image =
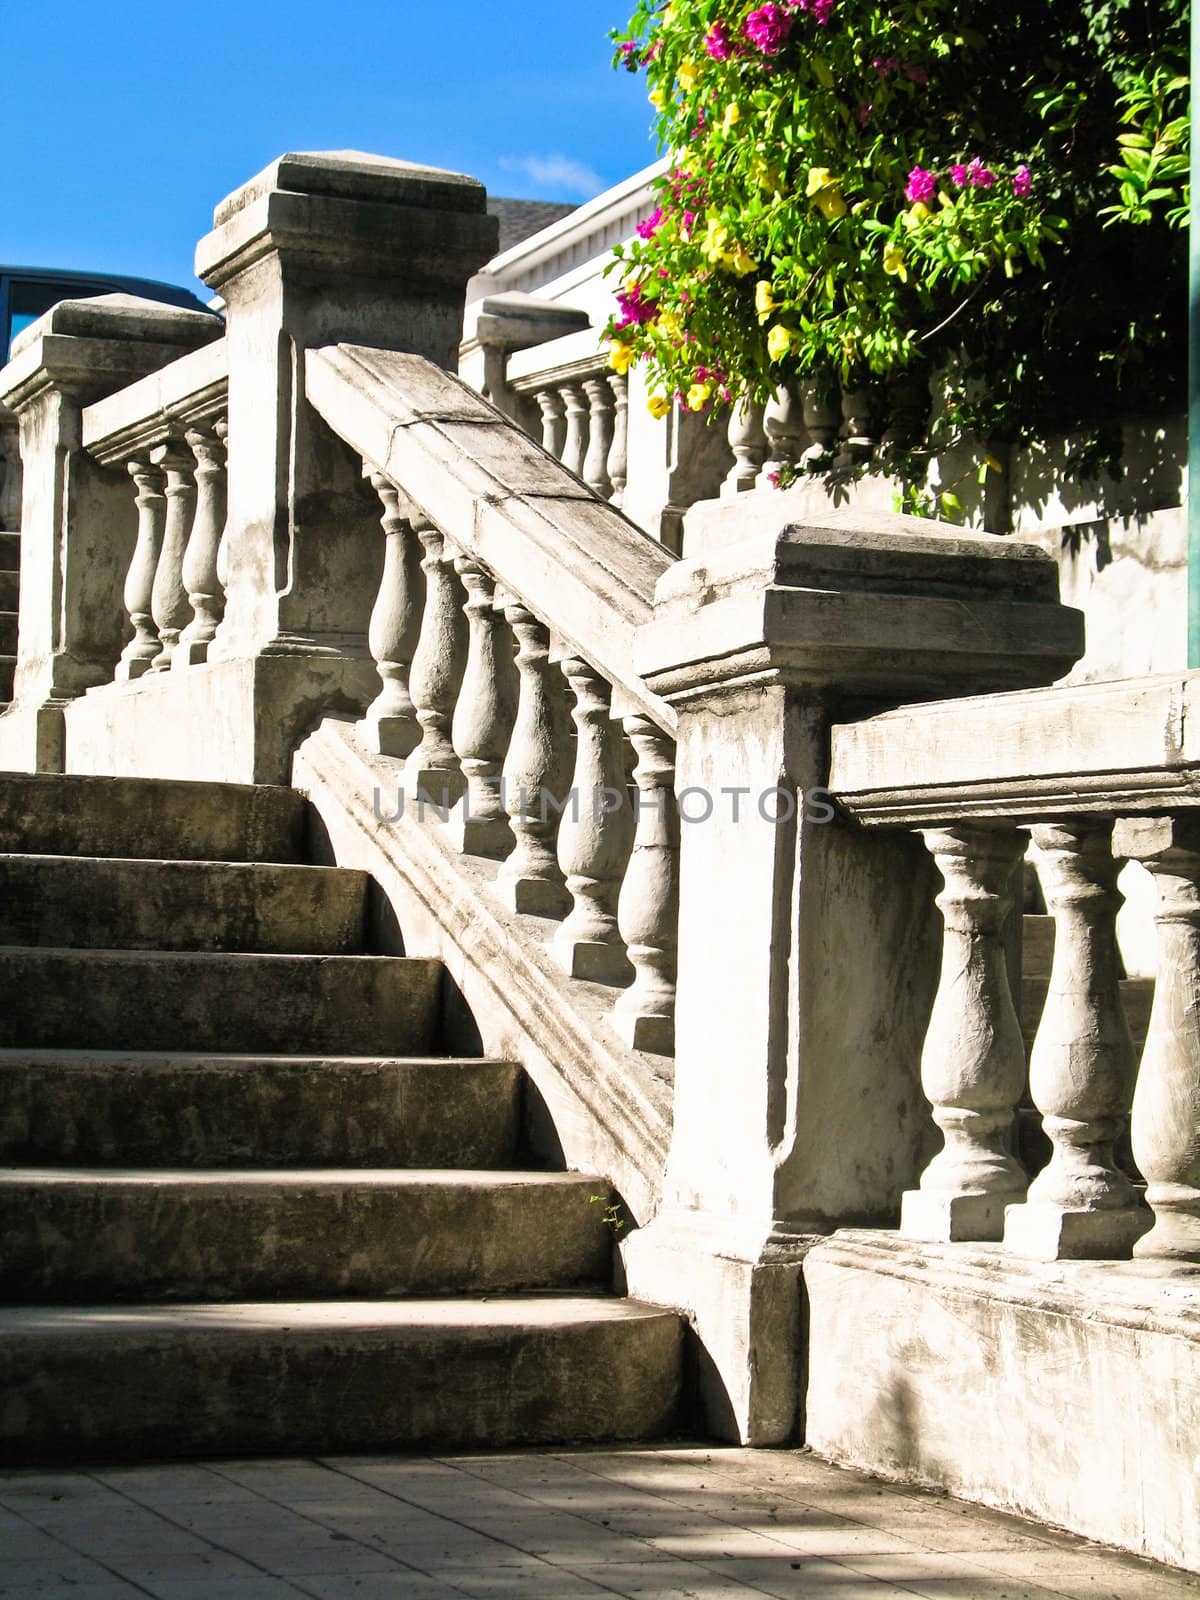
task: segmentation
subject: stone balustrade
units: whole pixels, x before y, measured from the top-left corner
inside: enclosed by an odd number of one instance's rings
[[[114,680],[120,682],[205,661],[224,612],[221,549],[226,524],[227,350],[222,340],[195,351],[84,410],[81,443],[99,466],[128,473],[132,520],[135,510],[137,531],[121,597],[133,633],[115,667]]]
[[[594,330],[585,330],[509,356],[506,377],[507,388],[524,404],[523,420],[546,451],[613,505],[621,506],[628,477],[629,389],[627,376],[610,371]]]
[[[328,423],[362,453],[364,475],[378,494],[386,553],[369,636],[381,687],[357,728],[371,751],[395,759],[398,804],[417,809],[465,855],[500,863],[491,891],[543,937],[554,964],[571,979],[615,990],[611,1025],[629,1046],[667,1060],[672,1054],[678,899],[679,823],[673,784],[673,714],[646,690],[617,642],[623,611],[632,629],[649,610],[643,584],[626,591],[593,637],[573,605],[567,570],[557,574],[530,515],[560,506],[572,515],[564,527],[544,526],[546,539],[578,534],[598,506],[516,432],[500,425],[464,385],[419,360],[379,351],[338,349],[310,356],[309,397]],[[597,556],[631,567],[619,544],[633,538],[647,577],[670,558],[616,516],[597,531]],[[432,466],[447,444],[448,417],[467,452],[456,468],[457,484]],[[476,505],[462,490],[488,495],[483,474],[496,475],[489,500],[508,533],[481,527]],[[578,417],[601,406],[595,379],[571,386]],[[576,550],[581,580],[595,593],[588,551]],[[375,400],[375,415],[362,416],[364,392]],[[607,635],[618,648],[595,647]]]
[[[1197,1265],[1200,1261],[1200,757],[1189,723],[1200,677],[1190,674],[909,707],[834,729],[831,784],[844,811],[866,830],[897,826],[920,833],[942,878],[943,959],[922,1057],[922,1084],[944,1143],[902,1202],[901,1233],[921,1241],[1000,1241],[1014,1255],[1042,1259],[1119,1259]],[[1052,971],[1027,1070],[1002,936],[1006,917],[1013,916],[1014,869],[1030,844],[1055,932]],[[1146,867],[1157,889],[1158,966],[1147,1036],[1139,1065],[1123,1007],[1116,927],[1118,869],[1127,861]],[[1041,1171],[1026,1171],[1016,1157],[1015,1118],[1027,1086],[1051,1151]],[[1133,1169],[1113,1152],[1130,1132]]]

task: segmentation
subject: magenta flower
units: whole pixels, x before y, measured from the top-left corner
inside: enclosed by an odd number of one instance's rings
[[[1013,195],[1018,198],[1025,198],[1031,194],[1033,186],[1031,173],[1028,165],[1022,163],[1017,169],[1012,180]]]
[[[814,20],[818,26],[825,26],[828,22],[834,7],[835,0],[811,0],[810,10]]]
[[[900,64],[898,58],[894,56],[878,57],[873,59],[872,65],[879,75],[886,79],[899,69]]]
[[[636,72],[641,64],[641,60],[637,43],[633,41],[623,41],[619,47],[619,54],[622,59],[622,65],[630,71]]]
[[[648,240],[652,238],[662,225],[665,219],[663,210],[660,206],[648,217],[639,222],[636,229],[637,234],[644,240]]]
[[[768,2],[747,16],[743,25],[743,31],[747,39],[764,55],[776,55],[783,49],[793,24],[793,14],[768,0]]]
[[[949,170],[949,175],[954,186],[960,189],[968,185],[968,168],[963,163],[954,163]]]
[[[928,82],[929,74],[925,67],[918,64],[906,64],[901,68],[904,74],[913,84],[923,85]]]
[[[995,174],[983,164],[979,158],[973,158],[968,164],[966,170],[966,180],[969,185],[976,188],[990,189],[995,184]]]
[[[915,166],[910,173],[905,191],[905,198],[913,203],[928,202],[934,198],[936,191],[936,175],[931,171]]]
[[[645,297],[640,286],[636,285],[631,288],[619,291],[615,296],[621,315],[616,324],[618,329],[633,325],[642,325],[653,321],[658,313],[658,305],[656,300]]]
[[[732,57],[737,51],[737,44],[730,36],[724,24],[718,20],[705,38],[705,51],[712,59],[724,61]]]

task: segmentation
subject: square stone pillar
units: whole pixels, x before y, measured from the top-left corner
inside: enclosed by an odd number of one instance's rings
[[[469,177],[351,151],[285,154],[215,208],[213,229],[196,247],[196,272],[225,300],[229,357],[227,592],[225,618],[210,652],[210,662],[266,656],[324,658],[342,665],[345,693],[364,704],[377,687],[365,637],[384,557],[376,496],[361,480],[362,467],[305,400],[305,354],[310,348],[345,342],[417,353],[452,371],[457,361],[467,280],[496,250],[498,223],[486,213],[485,188]]]
[[[681,818],[679,946],[673,1138],[660,1213],[624,1247],[630,1292],[688,1310],[698,1334],[706,1425],[726,1438],[762,1445],[786,1441],[796,1428],[802,1355],[799,1264],[813,1237],[849,1223],[894,1221],[902,1192],[921,1168],[930,1124],[920,1085],[920,1050],[938,975],[936,874],[917,837],[865,835],[838,819],[827,793],[829,724],[892,704],[1049,683],[1067,671],[1083,649],[1081,616],[1059,605],[1057,565],[1034,547],[910,518],[835,514],[819,524],[778,528],[668,569],[658,584],[654,619],[641,635],[636,663],[648,684],[679,712],[676,782]]]
[[[136,528],[136,510],[127,472],[100,468],[80,446],[81,409],[222,335],[220,318],[119,294],[60,302],[15,338],[9,363],[0,372],[0,400],[18,417],[23,472],[18,653],[13,704],[0,720],[0,769],[63,770],[63,707],[89,687],[108,681],[129,631],[121,595]]]

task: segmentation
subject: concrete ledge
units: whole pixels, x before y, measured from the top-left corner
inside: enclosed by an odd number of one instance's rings
[[[998,1247],[916,1244],[889,1233],[846,1231],[812,1247],[803,1264],[811,1314],[807,1436],[810,1447],[836,1461],[910,1483],[932,1485],[994,1507],[1042,1519],[1155,1559],[1200,1570],[1200,1275],[1152,1273],[1129,1263],[1036,1263],[1015,1260]]]
[[[544,1102],[553,1127],[541,1130],[562,1145],[559,1156],[569,1167],[603,1173],[615,1184],[637,1222],[645,1222],[658,1203],[669,1135],[671,1086],[659,1073],[662,1061],[626,1048],[608,1021],[615,990],[564,978],[549,954],[549,937],[557,923],[507,910],[493,887],[500,863],[458,856],[445,826],[416,817],[411,803],[393,823],[400,769],[395,762],[362,751],[349,724],[329,719],[298,748],[293,781],[313,802],[329,836],[336,864],[368,870],[393,906],[403,930],[405,953],[436,957],[445,963],[477,1024],[486,1053],[521,1062]]]
[[[1145,812],[1200,804],[1200,672],[1077,686],[1063,686],[909,706],[832,729],[831,786],[844,810],[866,826],[918,826],[976,817],[1042,818],[1056,814]]]

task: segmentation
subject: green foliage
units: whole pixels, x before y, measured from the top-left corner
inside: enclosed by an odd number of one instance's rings
[[[620,260],[623,283],[611,328],[614,367],[645,361],[660,411],[674,391],[695,411],[769,394],[783,381],[856,384],[909,370],[937,369],[944,377],[925,449],[945,449],[967,436],[1012,441],[1180,402],[1186,270],[1180,222],[1187,205],[1187,5],[1181,0],[856,0],[639,0],[628,30],[618,38],[617,62],[645,72],[662,147],[675,153],[673,169],[658,185],[659,211]]]

